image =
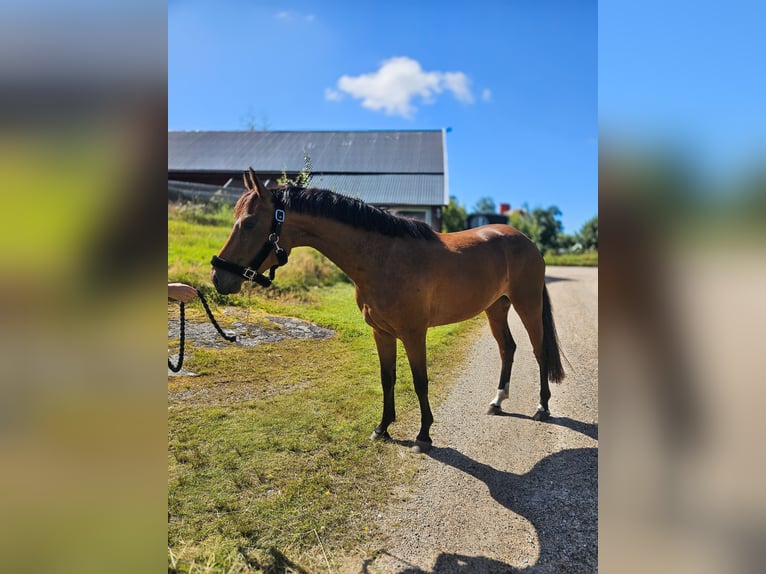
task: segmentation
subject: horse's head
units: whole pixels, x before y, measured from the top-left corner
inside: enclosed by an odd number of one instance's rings
[[[235,223],[227,240],[217,256],[219,263],[215,265],[211,271],[211,279],[218,292],[222,294],[230,294],[239,292],[245,277],[228,268],[236,267],[251,268],[266,244],[269,245],[269,239],[272,234],[276,208],[273,203],[272,194],[261,185],[251,168],[243,177],[246,189],[237,201],[234,210]],[[278,263],[276,251],[272,248],[266,257],[256,265],[255,271],[259,273]]]

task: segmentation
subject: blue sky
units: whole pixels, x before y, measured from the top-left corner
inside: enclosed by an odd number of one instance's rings
[[[480,197],[490,196],[499,204],[560,207],[566,232],[573,233],[597,213],[597,6],[591,1],[532,1],[432,2],[410,0],[382,2],[278,1],[231,1],[170,0],[168,7],[168,128],[174,130],[233,130],[245,128],[248,119],[274,130],[452,129],[447,137],[449,192],[470,210]]]
[[[750,0],[683,2],[645,0],[641,2],[602,2],[599,7],[599,112],[602,128],[623,138],[657,147],[666,147],[687,157],[702,176],[724,181],[763,163],[766,147],[766,44],[763,31],[765,12],[763,3]]]

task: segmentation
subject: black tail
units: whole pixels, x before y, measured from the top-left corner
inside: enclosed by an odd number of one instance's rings
[[[557,383],[562,381],[565,376],[561,361],[558,338],[553,318],[550,301],[546,286],[544,286],[543,293],[543,311],[542,315],[543,327],[543,346],[542,353],[544,374],[549,381]]]

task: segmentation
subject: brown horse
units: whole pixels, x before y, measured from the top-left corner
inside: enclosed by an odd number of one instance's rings
[[[428,399],[428,378],[426,362],[426,332],[429,327],[458,322],[485,312],[500,350],[502,365],[497,397],[490,403],[490,413],[500,413],[502,402],[507,396],[515,347],[506,316],[512,304],[528,332],[540,368],[540,404],[534,418],[541,421],[549,417],[549,381],[560,382],[564,376],[551,308],[544,281],[545,265],[539,250],[526,236],[508,225],[490,225],[460,232],[440,234],[421,221],[397,217],[385,211],[326,190],[295,188],[265,190],[250,171],[247,189],[235,204],[235,223],[226,244],[213,259],[212,282],[221,294],[237,293],[245,279],[269,286],[277,267],[286,263],[291,248],[309,245],[324,254],[350,276],[356,287],[356,301],[366,322],[372,327],[380,362],[383,397],[383,416],[371,439],[390,438],[387,429],[395,419],[394,393],[397,339],[402,341],[408,358],[421,411],[421,426],[413,449],[423,452],[432,446],[429,431],[433,418]],[[260,274],[270,268],[270,279]]]

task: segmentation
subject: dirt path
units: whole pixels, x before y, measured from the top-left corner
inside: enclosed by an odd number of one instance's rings
[[[563,362],[568,376],[562,385],[552,385],[551,421],[540,423],[530,419],[538,403],[539,389],[537,367],[527,335],[514,311],[509,314],[509,323],[518,347],[512,374],[510,398],[503,403],[504,416],[486,416],[487,405],[494,397],[500,365],[496,342],[485,328],[459,381],[444,404],[435,411],[436,423],[432,430],[435,448],[422,458],[414,487],[382,515],[384,537],[376,556],[350,568],[354,571],[377,573],[597,572],[598,322],[598,269],[554,267],[548,269],[548,286],[561,345],[570,364]]]

